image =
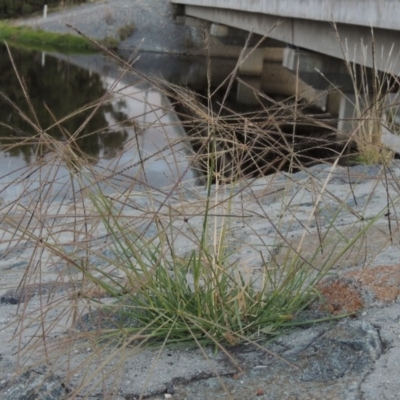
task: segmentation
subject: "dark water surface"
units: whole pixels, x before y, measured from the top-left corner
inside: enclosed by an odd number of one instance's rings
[[[122,74],[121,69],[115,62],[105,55],[50,55],[11,48],[11,55],[18,73],[14,69],[6,47],[0,44],[0,205],[16,200],[49,199],[72,198],[82,186],[90,186],[91,182],[100,182],[101,189],[107,193],[121,192],[129,188],[139,191],[170,187],[178,182],[196,179],[196,173],[189,164],[190,145],[184,130],[167,97],[141,78],[140,73],[151,77],[161,76],[168,82],[189,87],[203,94],[207,91],[207,61],[200,57],[147,53],[136,55],[134,67],[140,74],[130,72]],[[235,68],[236,59],[210,59],[212,88],[221,85]],[[79,158],[79,167],[85,178],[78,179],[68,160],[65,143],[75,143],[71,148]],[[391,143],[399,137],[384,131],[382,140],[397,150],[399,142]],[[273,77],[267,77],[266,84],[273,93]],[[277,63],[268,66],[282,72],[283,67]],[[247,111],[242,104],[237,112]],[[47,144],[49,136],[53,141],[52,145]],[[125,53],[126,60],[131,55]],[[97,106],[99,99],[104,100]]]
[[[129,74],[115,82],[120,72],[111,61],[100,55],[88,56],[54,57],[36,52],[10,49],[19,77],[14,70],[7,49],[0,45],[0,155],[0,201],[4,204],[29,192],[31,196],[36,196],[44,181],[51,182],[51,198],[58,198],[71,196],[71,172],[60,159],[63,153],[43,143],[46,134],[55,139],[58,146],[74,138],[74,150],[90,171],[104,175],[102,182],[103,188],[109,192],[119,191],[133,185],[135,189],[142,190],[147,187],[159,188],[174,184],[187,169],[184,179],[191,179],[193,174],[188,168],[186,157],[187,151],[182,141],[184,133],[174,114],[167,110],[168,99],[135,76]],[[106,99],[93,115],[94,104],[105,95]],[[24,93],[24,86],[29,97],[29,103]]]

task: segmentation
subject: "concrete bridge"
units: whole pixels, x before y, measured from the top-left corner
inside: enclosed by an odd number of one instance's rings
[[[374,66],[381,71],[390,72],[396,75],[400,75],[400,24],[399,20],[400,12],[400,0],[394,0],[170,0],[174,3],[182,5],[184,16],[200,19],[212,23],[211,31],[224,32],[223,27],[232,27],[270,37],[291,45],[341,59],[345,58],[349,61],[370,67]],[[292,63],[297,58],[292,56]]]
[[[268,93],[288,95],[299,94],[309,100],[317,99],[317,106],[338,117],[338,128],[344,131],[351,131],[353,127],[352,119],[355,115],[355,104],[354,81],[350,78],[348,69],[344,60],[358,65],[358,79],[362,72],[366,81],[371,83],[374,73],[388,73],[396,76],[400,76],[400,0],[170,0],[176,5],[178,14],[186,25],[205,26],[214,35],[225,41],[241,32],[244,37],[250,32],[270,38],[258,49],[249,49],[250,55],[245,62],[240,65],[237,92],[237,100],[245,103],[258,102],[250,88],[261,89]],[[323,90],[333,85],[339,89],[326,95]],[[368,99],[364,106],[369,108]]]

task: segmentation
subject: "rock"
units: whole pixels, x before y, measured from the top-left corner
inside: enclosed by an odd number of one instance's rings
[[[52,375],[48,375],[45,373],[38,373],[33,370],[29,370],[21,375],[13,381],[9,382],[4,390],[0,392],[0,398],[4,400],[64,400],[68,394],[68,390]]]
[[[26,284],[19,287],[15,289],[10,289],[0,297],[0,303],[4,304],[15,305],[23,303],[29,301],[33,296],[40,295],[47,295],[53,292],[59,292],[67,289],[73,286],[69,283],[63,283],[54,281],[56,282],[49,282],[37,284]]]
[[[254,394],[264,387],[268,400],[275,400],[294,399],[298,400],[319,399],[336,399],[359,400],[358,389],[364,378],[381,354],[382,348],[377,330],[369,322],[353,320],[346,320],[328,329],[328,324],[302,330],[298,330],[280,338],[272,344],[272,348],[278,351],[275,357],[262,352],[259,348],[248,350],[241,348],[233,354],[241,359],[241,365],[247,365],[246,371],[239,376],[211,378],[183,385],[175,386],[176,397],[203,400],[210,398],[210,393],[214,393],[212,399],[225,399],[232,398],[237,399],[254,398]],[[227,396],[226,391],[230,391],[231,397]],[[161,395],[152,399],[162,399]],[[287,350],[278,352],[279,348]]]
[[[339,324],[333,329],[322,336],[308,348],[300,354],[300,359],[294,358],[294,364],[301,368],[303,372],[301,379],[304,381],[328,381],[338,379],[343,377],[347,374],[359,374],[371,367],[373,363],[380,355],[382,350],[378,332],[371,324],[363,321],[346,321],[345,323]]]

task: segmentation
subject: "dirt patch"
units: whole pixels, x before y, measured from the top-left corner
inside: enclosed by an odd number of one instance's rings
[[[391,303],[397,300],[400,295],[400,265],[393,266],[378,266],[373,268],[347,272],[338,278],[326,280],[316,287],[322,298],[317,307],[324,311],[328,311],[334,315],[357,312],[373,304],[367,304],[377,301],[383,303]]]
[[[365,307],[358,281],[341,278],[334,281],[327,281],[317,286],[317,289],[321,295],[323,300],[322,301],[318,308],[322,309],[323,311],[327,311],[335,315],[346,313],[352,313],[357,312]]]
[[[350,272],[346,274],[349,277],[354,277],[365,289],[369,290],[376,300],[386,303],[394,302],[400,295],[400,265],[393,266],[379,266],[372,269],[367,269],[359,271]]]

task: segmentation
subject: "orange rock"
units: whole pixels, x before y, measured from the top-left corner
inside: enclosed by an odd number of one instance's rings
[[[362,297],[362,293],[368,292],[376,300],[387,303],[395,301],[400,295],[400,266],[375,266],[377,267],[343,273],[340,277],[334,280],[328,279],[318,284],[316,288],[320,293],[324,301],[319,304],[319,308],[326,310],[334,314],[339,314],[356,312],[362,309],[366,306]]]
[[[353,282],[342,278],[333,281],[332,280],[328,280],[317,285],[317,289],[323,297],[323,302],[320,307],[321,308],[335,315],[337,314],[350,313],[356,312],[364,308],[364,302],[362,298],[361,293]]]
[[[400,266],[378,266],[376,267],[355,272],[350,272],[345,275],[355,278],[364,287],[374,295],[375,299],[384,302],[394,302],[400,294]]]

